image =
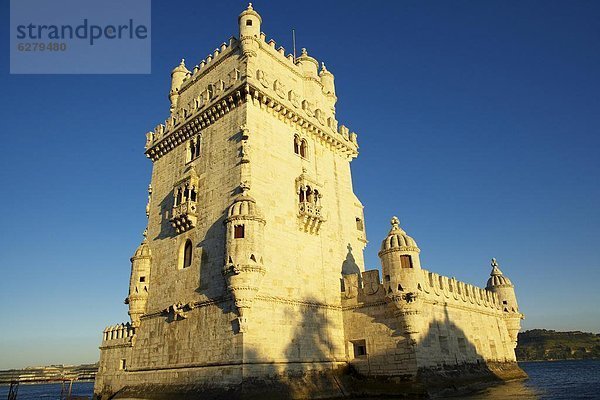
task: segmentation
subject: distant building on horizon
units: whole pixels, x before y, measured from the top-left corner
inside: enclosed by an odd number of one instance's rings
[[[503,275],[494,259],[487,288],[483,289],[421,269],[418,243],[401,228],[398,218],[392,218],[390,232],[381,245],[382,278],[378,270],[365,271],[363,250],[367,242],[363,206],[352,190],[350,163],[358,154],[357,134],[337,122],[335,106],[337,100],[333,74],[303,49],[297,59],[261,33],[261,16],[250,6],[239,15],[239,37],[221,45],[189,71],[183,60],[172,72],[169,118],[147,134],[146,155],[154,162],[147,206],[148,224],[143,241],[131,259],[132,266],[128,299],[130,323],[111,326],[104,330],[95,397],[143,398],[144,393],[176,397],[186,392],[203,392],[203,398],[227,394],[228,398],[262,395],[271,398],[338,396],[360,393],[424,392],[431,386],[471,379],[501,379],[525,376],[516,364],[514,351],[522,317],[511,281]]]

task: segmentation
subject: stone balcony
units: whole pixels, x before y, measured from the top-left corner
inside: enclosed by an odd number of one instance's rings
[[[190,229],[195,227],[197,222],[197,205],[195,201],[190,200],[186,200],[180,204],[174,206],[172,210],[172,216],[170,220],[172,226],[175,230],[177,234],[184,232]]]
[[[323,214],[322,207],[321,205],[311,202],[305,201],[298,204],[298,214],[300,222],[300,226],[304,231],[317,234],[319,231],[322,223],[326,220]]]

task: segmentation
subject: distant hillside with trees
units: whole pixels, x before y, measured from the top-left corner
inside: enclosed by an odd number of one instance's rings
[[[600,359],[600,334],[589,333],[577,331],[565,332],[559,332],[551,330],[539,329],[535,329],[519,333],[518,338],[518,345],[516,349],[516,356],[519,361],[548,360],[598,359]]]

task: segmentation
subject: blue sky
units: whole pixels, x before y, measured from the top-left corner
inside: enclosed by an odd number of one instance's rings
[[[267,35],[290,50],[292,26],[297,30],[297,45],[325,63],[336,76],[338,119],[359,134],[360,157],[352,163],[355,190],[364,205],[369,243],[365,253],[367,268],[378,267],[377,248],[389,229],[389,217],[397,214],[405,230],[418,241],[424,268],[483,286],[490,272],[489,259],[496,256],[502,269],[516,284],[525,328],[600,331],[600,211],[600,50],[600,3],[589,1],[307,1],[301,3],[255,1]],[[167,116],[170,71],[183,56],[192,65],[237,32],[237,16],[247,4],[238,2],[152,2],[152,75],[8,75],[8,1],[0,5],[4,23],[0,27],[1,138],[0,177],[2,183],[0,237],[0,329],[0,368],[52,363],[96,362],[102,328],[127,319],[127,309],[123,302],[128,290],[129,259],[140,240],[146,221],[144,210],[152,162],[143,157],[144,134]]]

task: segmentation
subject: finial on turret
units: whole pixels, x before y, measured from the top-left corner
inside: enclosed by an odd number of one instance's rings
[[[252,2],[249,2],[248,5],[247,9],[250,10],[252,10],[253,9]]]
[[[399,217],[393,216],[390,222],[392,226],[392,229],[399,229],[399,226],[400,222],[398,218]]]
[[[328,71],[326,67],[324,62],[320,63],[322,64],[322,70],[323,72],[327,72]]]
[[[503,274],[502,272],[499,268],[499,264],[496,259],[497,258],[492,258],[491,261],[492,270],[490,274],[492,276],[502,276]]]
[[[301,54],[302,56],[306,56],[308,53],[307,54],[307,50],[306,48],[302,48],[301,50]]]

